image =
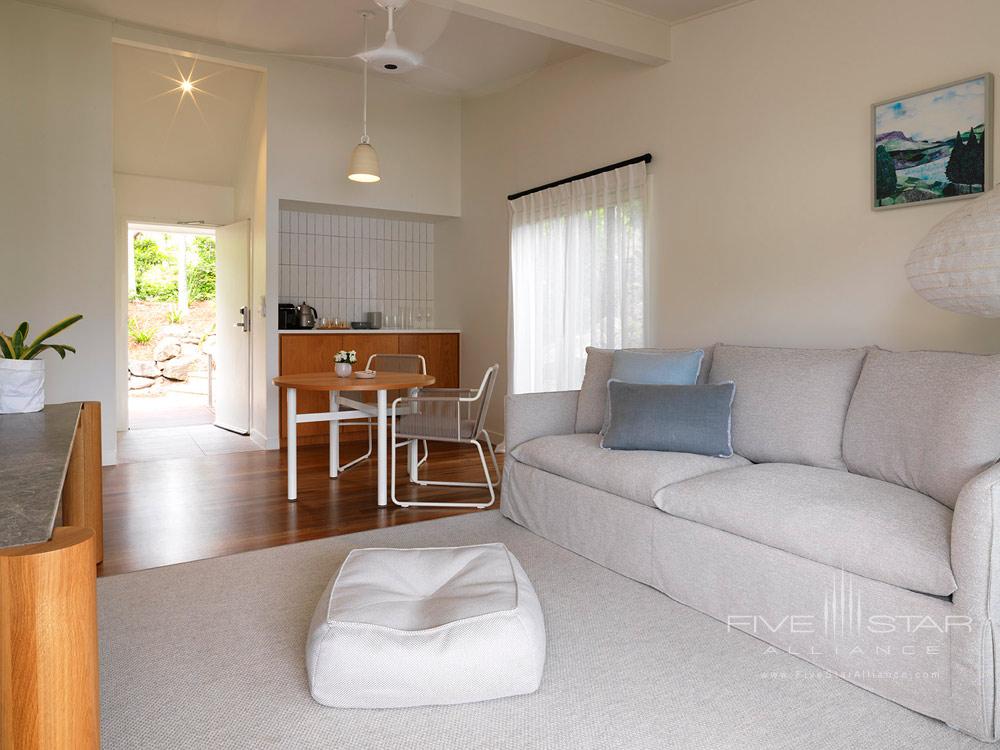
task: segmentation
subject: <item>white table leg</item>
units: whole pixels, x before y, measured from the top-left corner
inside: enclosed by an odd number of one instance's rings
[[[382,389],[377,391],[377,442],[378,506],[383,507],[388,505],[387,491],[387,391]]]
[[[288,500],[294,502],[297,498],[297,418],[296,388],[286,388],[287,430],[287,468],[288,476],[287,480]]]
[[[408,452],[408,465],[409,481],[415,484],[418,480],[418,453],[419,441],[414,439],[409,442],[407,450]],[[409,389],[409,394],[412,398],[418,395],[420,389],[414,388]]]
[[[331,419],[330,423],[329,444],[329,474],[330,478],[337,478],[339,471],[339,420],[335,419]],[[335,391],[331,391],[329,395],[329,412],[336,413],[339,408],[337,400],[339,394]]]

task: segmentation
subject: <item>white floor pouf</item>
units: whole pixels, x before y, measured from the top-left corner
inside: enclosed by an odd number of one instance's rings
[[[463,547],[414,549],[353,549],[320,600],[311,623],[306,653],[310,689],[316,701],[327,706],[350,708],[379,708],[466,703],[534,692],[540,684],[545,658],[545,630],[538,598],[521,565],[502,543]]]

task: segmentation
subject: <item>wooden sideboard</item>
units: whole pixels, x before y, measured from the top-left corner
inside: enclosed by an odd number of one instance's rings
[[[421,354],[426,360],[428,374],[436,378],[435,387],[455,388],[460,386],[459,356],[460,352],[460,334],[456,332],[416,332],[378,331],[346,333],[332,332],[319,332],[281,333],[279,373],[283,375],[333,371],[334,355],[341,350],[356,350],[358,358],[357,370],[363,368],[370,354]],[[299,445],[325,443],[329,442],[329,425],[325,423],[302,423],[298,429],[297,438]],[[299,396],[298,413],[329,411],[326,394],[302,392]],[[346,441],[367,439],[366,427],[345,427],[341,431],[341,439]],[[281,445],[285,446],[286,426],[285,398],[280,400],[280,413]]]
[[[100,747],[99,688],[96,594],[96,566],[103,558],[101,451],[101,415],[99,402],[48,405],[43,411],[31,414],[0,415],[0,538],[0,750],[96,750]]]

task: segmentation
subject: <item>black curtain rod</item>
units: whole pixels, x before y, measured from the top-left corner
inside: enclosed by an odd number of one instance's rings
[[[650,152],[636,157],[566,178],[537,187],[515,193],[507,196],[508,200],[512,201],[531,194],[575,181],[587,178],[633,164],[643,162],[649,164],[652,159]]]

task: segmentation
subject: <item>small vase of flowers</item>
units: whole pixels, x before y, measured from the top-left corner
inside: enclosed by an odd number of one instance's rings
[[[335,366],[335,374],[339,377],[345,378],[350,377],[352,373],[353,365],[357,360],[357,354],[355,350],[346,351],[342,350],[335,354],[334,360]]]

